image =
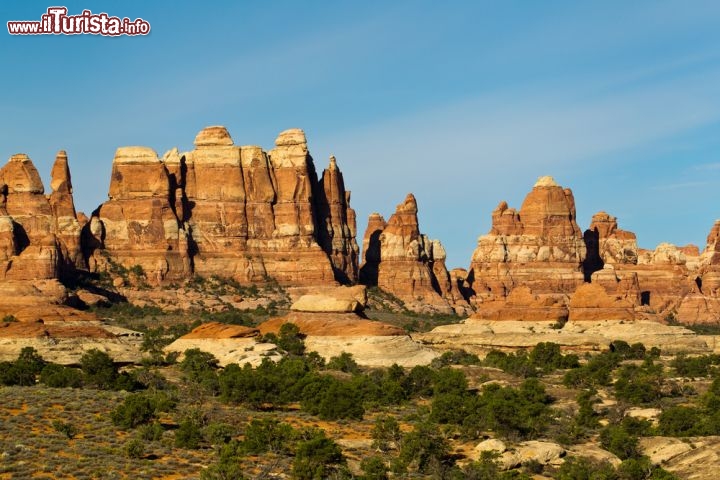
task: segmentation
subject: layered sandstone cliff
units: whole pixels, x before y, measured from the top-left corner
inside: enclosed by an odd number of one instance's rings
[[[482,311],[482,303],[490,301],[501,301],[519,286],[528,287],[533,294],[551,297],[542,303],[554,303],[575,290],[584,280],[581,266],[586,254],[586,248],[582,233],[576,222],[575,200],[571,191],[560,186],[550,177],[541,177],[526,197],[519,211],[508,207],[507,202],[501,202],[492,214],[492,227],[489,233],[479,238],[477,247],[472,256],[469,279],[475,303]]]
[[[116,152],[108,201],[101,205],[89,222],[91,266],[94,270],[109,270],[114,262],[129,269],[139,265],[148,282],[155,283],[186,278],[192,275],[230,277],[242,282],[263,282],[271,278],[283,284],[331,284],[337,281],[348,283],[357,281],[357,244],[355,240],[355,215],[349,204],[350,197],[334,157],[319,181],[302,129],[286,130],[277,137],[275,148],[268,153],[255,146],[236,146],[225,127],[213,126],[200,131],[195,140],[195,149],[184,154],[173,148],[161,158],[147,147],[123,147]]]
[[[363,246],[365,261],[361,269],[361,280],[367,285],[376,286],[402,300],[409,310],[448,313],[467,307],[465,300],[458,292],[445,265],[446,253],[440,242],[420,233],[417,214],[418,210],[416,200],[413,194],[409,194],[386,223],[380,215],[374,213],[370,216],[367,229],[365,233]]]
[[[5,166],[0,169],[0,280],[10,280],[31,281],[57,278],[63,274],[69,274],[77,267],[85,265],[80,252],[80,226],[75,211],[72,195],[72,186],[65,152],[61,151],[57,156],[52,172],[52,193],[47,197],[39,174],[29,157],[24,154],[13,155]]]

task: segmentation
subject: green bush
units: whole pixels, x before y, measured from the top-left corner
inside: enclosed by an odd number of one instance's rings
[[[138,434],[140,439],[147,441],[157,441],[161,440],[165,430],[164,429],[161,424],[156,421],[142,425],[138,429]]]
[[[73,424],[68,422],[64,422],[59,420],[53,420],[52,425],[54,430],[64,435],[69,439],[73,439],[77,435],[78,431],[77,427]]]
[[[241,443],[240,447],[243,452],[253,454],[260,454],[268,452],[281,453],[285,454],[290,452],[291,448],[291,442],[295,437],[296,434],[292,426],[286,423],[282,423],[275,419],[254,419],[247,425],[244,436],[244,440]]]
[[[573,388],[593,388],[601,386],[607,386],[611,384],[613,370],[619,365],[621,358],[619,354],[612,352],[605,352],[591,357],[586,364],[578,368],[567,371],[562,382],[566,387]]]
[[[337,470],[339,466],[345,463],[340,447],[331,439],[326,437],[324,431],[315,431],[310,434],[308,439],[297,443],[296,452],[292,467],[293,477],[299,480],[312,480],[329,478],[331,474]]]
[[[211,465],[206,469],[201,472],[200,480],[243,480],[246,478],[243,473],[243,468],[241,463],[242,457],[240,450],[239,442],[234,440],[226,444],[223,444],[218,451],[218,458],[217,462]]]
[[[617,399],[626,401],[634,405],[651,403],[659,400],[663,396],[662,389],[663,378],[662,373],[662,365],[653,363],[652,359],[648,358],[642,366],[634,365],[625,365],[621,367],[618,373],[618,377],[614,384],[615,392]]]
[[[414,469],[420,473],[426,474],[442,465],[452,464],[452,459],[450,456],[450,447],[447,440],[438,429],[437,425],[425,422],[416,425],[413,431],[409,432],[403,436],[402,445],[398,459],[399,461],[394,466],[394,473],[403,473],[409,467]]]
[[[372,448],[376,449],[382,452],[390,450],[393,446],[397,447],[402,436],[399,423],[394,417],[387,415],[379,415],[375,421],[371,433],[371,438],[373,439]]]
[[[614,467],[608,461],[596,462],[584,457],[568,457],[557,471],[555,479],[560,480],[619,480]]]
[[[84,382],[97,388],[102,389],[114,389],[119,375],[118,370],[113,360],[108,354],[97,349],[91,349],[83,354],[81,358],[81,366],[84,376]]]
[[[131,459],[138,459],[143,457],[145,453],[145,445],[141,440],[137,439],[132,439],[127,441],[124,447],[124,451],[126,456]]]
[[[360,367],[356,362],[351,354],[346,352],[342,352],[339,356],[333,357],[327,362],[326,368],[333,370],[338,370],[347,373],[356,374],[360,373]]]
[[[671,363],[671,365],[675,370],[677,375],[685,377],[706,377],[716,370],[711,367],[720,365],[720,355],[704,355],[693,357],[688,357],[682,354],[678,354]]]
[[[202,430],[202,421],[195,415],[189,415],[180,422],[175,434],[174,441],[175,447],[189,449],[198,449],[203,439]]]
[[[303,355],[305,350],[304,339],[304,335],[300,333],[299,328],[294,323],[285,323],[280,327],[278,336],[277,337],[277,346],[283,349],[289,354],[298,356]]]
[[[361,460],[360,467],[363,473],[361,480],[388,480],[388,467],[383,459],[378,456],[368,456],[370,457],[365,457]]]
[[[149,422],[156,418],[156,411],[152,401],[146,394],[131,394],[125,398],[124,402],[111,412],[111,419],[114,425],[118,426],[124,429],[130,429]]]
[[[477,355],[469,353],[463,350],[453,350],[444,352],[441,356],[432,360],[431,366],[435,368],[440,368],[452,365],[478,365],[482,363]]]
[[[639,447],[639,441],[637,436],[632,435],[621,423],[614,425],[609,425],[602,430],[600,436],[600,442],[602,447],[607,450],[616,455],[623,460],[631,458],[637,458],[640,456]]]
[[[81,372],[75,368],[66,367],[56,364],[48,364],[41,370],[39,381],[49,387],[58,388],[78,388],[82,386],[83,382],[83,377]]]

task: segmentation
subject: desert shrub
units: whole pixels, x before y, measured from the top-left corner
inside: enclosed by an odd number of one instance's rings
[[[521,350],[510,354],[497,350],[491,350],[486,356],[483,362],[484,365],[501,369],[505,372],[515,376],[525,378],[537,376],[537,368],[531,365],[526,352]]]
[[[219,363],[216,357],[210,353],[196,348],[185,350],[183,360],[179,363],[178,368],[191,380],[196,381],[201,378],[202,374],[209,371],[214,372],[217,368]]]
[[[606,386],[611,383],[613,370],[619,365],[621,359],[619,355],[613,352],[605,352],[591,357],[586,364],[574,369],[568,371],[564,376],[563,383],[566,387],[573,388],[593,388],[601,386]]]
[[[345,463],[340,447],[331,439],[325,436],[323,431],[319,430],[311,433],[308,439],[298,442],[292,468],[293,477],[302,480],[311,480],[329,478],[334,471],[337,471],[339,466]]]
[[[424,422],[414,426],[414,430],[405,434],[402,439],[398,460],[393,467],[394,473],[401,474],[409,467],[424,474],[443,469],[442,467],[452,465],[453,461],[450,455],[450,449],[448,441],[442,434],[436,424]]]
[[[201,387],[203,391],[211,395],[216,395],[220,390],[217,372],[218,361],[216,357],[210,353],[196,348],[185,350],[183,360],[177,365],[183,374],[185,381],[195,384]]]
[[[641,366],[635,365],[625,365],[621,367],[618,373],[618,377],[614,384],[615,393],[617,398],[628,402],[632,404],[645,404],[658,401],[663,396],[662,389],[663,376],[662,375],[662,365],[653,363],[652,359],[648,358]]]
[[[552,342],[540,342],[529,352],[522,350],[509,354],[496,350],[491,350],[486,357],[483,364],[494,367],[516,376],[525,378],[534,377],[540,374],[546,374],[558,369],[571,369],[579,367],[579,361],[577,355],[572,354],[562,355],[560,345]]]
[[[84,381],[87,385],[91,385],[100,389],[113,389],[119,375],[117,367],[112,359],[108,354],[97,349],[91,349],[83,354],[81,358],[81,368],[84,375]]]
[[[54,430],[64,435],[69,439],[73,439],[77,435],[78,431],[77,427],[73,423],[66,422],[59,420],[53,420],[52,425]]]
[[[124,452],[127,457],[131,459],[138,459],[143,457],[145,453],[145,446],[142,440],[138,439],[129,439],[124,446]]]
[[[347,373],[356,374],[360,373],[360,367],[356,362],[351,354],[346,352],[342,352],[339,356],[333,357],[327,362],[326,368],[333,370],[338,370]]]
[[[579,361],[577,355],[572,354],[564,355],[561,352],[560,345],[552,342],[540,342],[531,350],[528,356],[528,360],[531,365],[539,369],[544,373],[548,373],[558,369],[569,369],[579,367]]]
[[[658,432],[663,435],[679,437],[701,435],[707,435],[707,417],[704,411],[696,407],[680,406],[674,406],[663,411],[659,417]]]
[[[383,459],[378,456],[368,456],[370,457],[365,457],[361,460],[360,467],[363,473],[361,480],[388,480],[388,467]]]
[[[720,365],[720,355],[704,355],[692,357],[689,357],[679,353],[673,360],[670,365],[675,369],[677,375],[685,377],[706,377],[716,370],[711,367]]]
[[[190,415],[181,420],[175,433],[174,442],[176,448],[195,449],[199,448],[203,439],[202,430],[202,424],[200,419],[193,415]]]
[[[259,454],[268,452],[281,453],[289,453],[291,449],[291,442],[295,438],[296,434],[292,426],[274,419],[266,418],[268,419],[254,419],[246,426],[244,438],[240,445],[241,450],[246,453],[253,454]]]
[[[294,323],[285,323],[280,327],[277,339],[277,345],[289,354],[301,356],[305,350],[304,340],[304,335],[300,333],[299,328]]]
[[[336,420],[345,418],[362,419],[364,412],[362,401],[357,390],[351,383],[340,381],[329,376],[317,376],[313,382],[307,384],[303,390],[301,405],[304,410],[325,420]]]
[[[58,388],[78,388],[82,386],[83,382],[83,378],[82,374],[78,369],[50,363],[45,366],[40,373],[39,381],[49,387]]]
[[[34,375],[38,375],[47,364],[47,363],[37,351],[32,347],[23,347],[16,361],[16,363],[19,367]]]
[[[403,378],[401,383],[405,391],[408,398],[419,397],[425,397],[433,395],[433,387],[437,375],[436,371],[426,366],[417,366],[412,368],[408,375]]]
[[[635,343],[631,345],[622,340],[614,340],[610,345],[610,352],[614,353],[622,360],[642,360],[646,358],[647,351],[645,346],[641,343]],[[657,356],[652,350],[650,356]]]
[[[480,397],[480,404],[483,408],[484,415],[488,420],[488,426],[501,435],[507,437],[533,438],[542,431],[549,421],[550,415],[549,405],[552,400],[546,393],[544,388],[540,382],[534,379],[528,379],[521,384],[519,388],[501,387],[495,384],[485,388]]]
[[[237,431],[236,428],[229,424],[221,422],[212,421],[203,429],[203,436],[206,440],[206,441],[212,445],[221,445],[230,442],[233,437],[237,435]]]
[[[24,370],[21,365],[18,365],[17,362],[0,362],[0,384],[8,386],[16,385],[23,386],[32,386],[36,384],[36,376],[31,372]]]
[[[371,437],[373,441],[372,446],[373,448],[382,452],[386,452],[392,448],[397,447],[402,436],[399,423],[394,417],[387,415],[379,415],[375,421],[371,433]]]
[[[578,413],[575,419],[575,422],[578,426],[586,428],[594,428],[598,426],[599,422],[599,416],[594,410],[593,405],[599,401],[595,396],[596,392],[593,390],[584,390],[577,396],[578,407],[579,405]]]
[[[617,480],[618,477],[614,467],[608,461],[596,462],[584,457],[568,457],[558,470],[555,478],[558,480]]]
[[[244,470],[241,463],[242,457],[239,442],[234,440],[222,445],[218,452],[218,460],[207,468],[202,471],[200,476],[201,480],[243,480],[246,478],[243,473]]]
[[[640,456],[639,447],[639,442],[637,436],[633,435],[621,424],[609,425],[602,430],[600,436],[600,442],[602,447],[616,455],[623,460],[630,458],[637,458]]]
[[[452,365],[479,365],[481,362],[477,355],[469,353],[463,350],[454,350],[445,352],[439,357],[432,360],[431,366],[435,368],[440,368]]]
[[[156,410],[150,398],[144,394],[131,394],[126,397],[122,404],[115,408],[111,413],[111,419],[114,425],[127,429],[134,428],[140,425],[150,422],[156,418]]]
[[[157,441],[161,440],[164,432],[164,429],[161,424],[156,421],[139,426],[138,431],[139,438],[146,441]]]

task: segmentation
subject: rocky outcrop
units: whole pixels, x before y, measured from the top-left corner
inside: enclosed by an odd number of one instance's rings
[[[593,216],[589,229],[585,231],[584,236],[587,252],[583,265],[586,279],[596,271],[602,269],[605,264],[615,265],[620,264],[638,264],[638,249],[635,233],[619,229],[616,217],[612,216],[602,210]]]
[[[462,323],[439,326],[430,332],[413,334],[413,339],[425,345],[443,350],[452,349],[462,349],[482,356],[493,349],[512,351],[521,348],[531,348],[541,342],[551,342],[559,344],[564,351],[581,353],[606,350],[613,340],[623,340],[630,344],[639,342],[645,344],[646,348],[659,347],[665,355],[682,352],[707,354],[713,351],[704,338],[683,327],[663,325],[655,321],[636,320],[632,321],[612,320],[568,322],[560,328],[552,321],[493,321],[477,319],[466,319]]]
[[[376,212],[370,214],[363,238],[362,249],[362,255],[363,263],[360,268],[359,277],[361,283],[370,286],[378,286],[378,272],[381,259],[381,246],[380,237],[387,224],[383,216]]]
[[[115,157],[108,201],[101,206],[86,227],[90,244],[96,243],[91,253],[93,270],[112,270],[113,261],[127,269],[141,266],[148,282],[155,283],[186,278],[192,275],[230,277],[242,282],[263,282],[270,278],[287,285],[350,283],[357,281],[357,245],[355,241],[355,215],[349,204],[349,195],[334,157],[319,181],[302,130],[292,129],[282,132],[276,140],[276,147],[267,153],[257,146],[236,146],[225,127],[213,126],[202,130],[195,139],[195,149],[184,154],[174,148],[159,159],[153,150],[143,147],[120,148]]]
[[[610,296],[601,285],[590,283],[579,286],[572,296],[569,305],[569,321],[595,321],[611,320],[630,321],[635,319],[634,308],[634,303],[626,298],[619,296]]]
[[[407,367],[427,364],[437,357],[437,353],[413,341],[403,329],[378,321],[370,320],[356,312],[348,312],[345,304],[340,301],[346,299],[355,304],[361,309],[365,307],[364,289],[340,287],[330,296],[320,293],[304,295],[292,306],[292,310],[288,315],[268,320],[257,327],[262,334],[272,333],[277,334],[284,323],[294,323],[305,337],[304,341],[308,350],[318,352],[325,360],[345,352],[352,354],[359,365],[378,367],[396,364]],[[333,299],[335,301],[322,303],[323,308],[309,311],[305,307],[307,297],[323,297],[327,300]]]
[[[171,190],[167,169],[152,149],[145,147],[121,147],[116,152],[113,162],[111,181],[108,195],[109,199],[95,211],[88,227],[101,248],[94,251],[90,265],[93,270],[112,271],[114,263],[141,272],[150,282],[157,283],[166,279],[177,280],[189,275],[187,256],[187,232],[179,222],[170,196]]]
[[[58,239],[65,270],[85,269],[85,262],[82,256],[81,245],[81,225],[78,219],[72,194],[73,189],[66,151],[60,150],[57,155],[51,171],[51,193],[48,198],[52,211],[54,222],[54,230]]]
[[[568,309],[563,300],[559,300],[551,295],[534,295],[528,286],[520,286],[515,288],[503,299],[483,302],[477,306],[477,311],[469,318],[496,321],[510,321],[514,320],[565,323],[568,319]]]
[[[324,170],[320,182],[319,218],[320,222],[319,236],[320,244],[330,258],[336,277],[345,284],[358,280],[358,256],[359,250],[356,240],[357,231],[355,211],[349,206],[350,200],[350,192],[345,190],[344,180],[342,174],[338,168],[335,157],[331,156],[328,168]]]
[[[364,286],[358,285],[353,287],[340,287],[325,289],[317,293],[309,293],[301,296],[291,305],[291,310],[301,312],[333,312],[345,313],[362,312],[367,304],[367,294]]]
[[[38,172],[29,157],[24,154],[13,155],[10,160],[0,171],[0,280],[20,280],[31,281],[56,278],[84,265],[80,250],[80,226],[76,217],[72,195],[72,188],[66,154],[61,151],[57,156],[52,172],[52,193],[47,197]]]
[[[258,366],[266,358],[276,361],[282,358],[274,344],[266,343],[259,341],[259,333],[258,329],[236,325],[230,325],[213,322],[209,322],[199,326],[187,334],[179,338],[163,349],[168,353],[174,352],[182,355],[187,349],[198,349],[213,354],[218,360],[220,366],[225,366],[231,363],[242,365],[248,363],[253,366]]]
[[[402,300],[409,309],[417,311],[450,313],[454,311],[451,305],[456,302],[464,302],[451,281],[450,276],[445,266],[446,253],[439,242],[420,234],[417,215],[418,209],[415,197],[409,193],[402,204],[398,205],[395,212],[386,223],[377,213],[371,215],[365,237],[364,250],[366,254],[362,278],[370,285],[377,270],[377,286]]]
[[[469,276],[475,304],[490,301],[502,300],[515,288],[522,285],[530,288],[533,294],[555,295],[559,297],[572,293],[584,280],[581,266],[586,254],[586,249],[582,234],[576,222],[575,202],[571,190],[562,188],[550,177],[541,177],[526,197],[519,211],[508,207],[507,202],[501,202],[492,214],[492,227],[489,233],[480,237],[472,258]]]

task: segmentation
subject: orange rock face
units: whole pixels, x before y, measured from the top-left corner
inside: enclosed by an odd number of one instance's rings
[[[355,240],[355,215],[349,204],[350,192],[346,191],[342,176],[334,159],[319,182],[302,129],[292,129],[281,133],[276,140],[276,147],[268,153],[255,146],[237,147],[224,126],[207,127],[196,136],[194,150],[187,153],[170,150],[161,161],[153,151],[144,147],[127,147],[119,149],[114,162],[109,201],[102,205],[86,227],[88,244],[94,244],[91,268],[98,270],[109,269],[107,257],[129,268],[139,264],[152,284],[193,275],[231,277],[242,282],[264,282],[270,277],[285,285],[351,283],[357,280],[357,244]]]
[[[587,251],[583,238],[575,219],[575,204],[572,192],[557,185],[551,177],[541,177],[526,197],[519,211],[508,207],[507,202],[501,202],[492,214],[492,228],[488,234],[480,237],[472,258],[469,278],[476,302],[500,300],[516,287],[523,285],[529,287],[534,294],[567,294],[572,292],[584,281],[581,266]]]
[[[0,279],[33,281],[39,279],[52,279],[84,265],[80,250],[80,228],[75,215],[70,178],[66,155],[61,150],[58,154],[52,173],[52,194],[46,198],[41,179],[30,158],[23,154],[13,155],[10,160],[0,171]]]
[[[179,225],[170,196],[170,183],[167,170],[154,151],[145,147],[122,147],[117,150],[114,158],[108,201],[101,205],[93,216],[87,228],[92,231],[93,237],[102,250],[96,250],[92,256],[91,268],[95,270],[109,270],[111,261],[121,264],[128,268],[139,266],[151,282],[167,279],[180,279],[189,274],[187,256],[187,232]]]
[[[619,320],[630,321],[635,318],[633,302],[627,299],[621,297],[609,295],[602,286],[597,284],[588,283],[579,286],[572,296],[569,306],[569,321],[590,321]]]
[[[214,322],[208,322],[197,327],[181,338],[188,339],[211,339],[234,338],[256,337],[259,333],[259,329],[237,325],[231,325]]]
[[[377,213],[370,216],[364,244],[365,260],[362,270],[362,279],[370,286],[375,285],[404,301],[408,309],[419,311],[424,310],[449,313],[453,311],[450,303],[454,296],[460,301],[465,302],[454,288],[445,265],[445,252],[439,241],[429,240],[427,236],[420,234],[417,216],[418,209],[415,197],[409,193],[404,202],[398,205],[395,212],[386,223]]]
[[[277,334],[284,323],[291,323],[296,324],[302,334],[316,336],[403,336],[407,333],[401,328],[380,322],[361,318],[357,314],[349,313],[314,313],[290,312],[287,316],[271,319],[261,324],[257,327],[262,334],[273,333]]]
[[[550,295],[541,296],[532,293],[528,286],[520,286],[513,289],[506,298],[484,302],[478,305],[477,311],[470,317],[476,319],[502,321],[514,320],[531,321],[565,322],[568,318],[568,310],[563,301],[557,299]]]

